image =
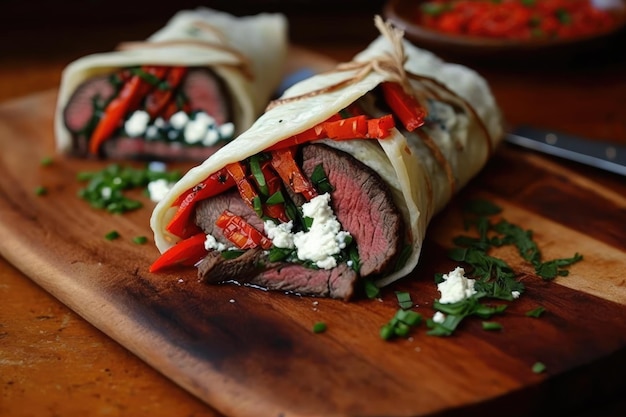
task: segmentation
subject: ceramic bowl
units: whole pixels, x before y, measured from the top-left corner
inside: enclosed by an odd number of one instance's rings
[[[591,35],[572,38],[568,38],[541,40],[522,40],[483,38],[470,36],[452,35],[430,29],[417,24],[417,17],[421,4],[427,0],[389,0],[383,7],[383,16],[396,26],[404,30],[406,38],[416,45],[448,57],[468,58],[509,59],[521,60],[536,58],[562,58],[600,46],[615,34],[622,32],[626,25],[626,0],[610,0],[614,6],[610,10],[617,18],[617,24]]]

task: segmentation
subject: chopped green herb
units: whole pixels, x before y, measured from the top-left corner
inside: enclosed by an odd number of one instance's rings
[[[407,292],[401,291],[397,291],[395,292],[397,299],[398,303],[401,308],[406,310],[411,308],[415,305],[414,304],[409,293]]]
[[[78,196],[88,202],[93,208],[106,210],[112,213],[120,214],[128,211],[135,210],[143,206],[142,202],[127,197],[124,193],[129,190],[148,186],[149,183],[158,179],[164,179],[169,182],[176,182],[182,175],[178,172],[157,171],[146,168],[138,169],[131,167],[124,167],[118,164],[111,164],[100,171],[92,172],[81,172],[77,174],[77,180],[81,182],[87,182],[87,185],[79,190]]]
[[[371,278],[365,278],[363,281],[364,288],[366,296],[370,299],[374,299],[378,297],[380,294],[380,290],[379,288],[374,282]]]
[[[281,248],[274,246],[272,246],[269,251],[268,258],[270,262],[277,262],[285,260],[294,254],[295,249],[285,248]]]
[[[538,318],[545,312],[545,308],[541,306],[540,306],[526,312],[525,315],[528,317]]]
[[[148,239],[146,236],[136,236],[132,239],[134,243],[142,245],[143,244],[147,243]]]
[[[322,165],[323,164],[319,164],[315,166],[310,178],[312,183],[317,190],[321,193],[331,192],[335,189],[330,183]]]
[[[253,204],[253,208],[255,212],[259,217],[263,217],[263,205],[260,197],[258,195],[254,197],[253,198],[252,202]]]
[[[489,306],[479,301],[487,294],[479,292],[469,297],[455,303],[442,303],[435,301],[433,305],[434,309],[443,313],[446,315],[445,320],[441,323],[436,322],[431,319],[426,323],[430,330],[427,334],[435,336],[450,336],[456,329],[463,319],[470,316],[476,316],[485,319],[490,319],[493,315],[503,313],[508,306],[504,304],[493,306]]]
[[[50,156],[45,156],[47,157],[43,157],[40,162],[40,165],[44,166],[48,166],[52,165],[54,161],[52,157]]]
[[[542,373],[546,370],[546,366],[544,363],[537,361],[539,362],[535,362],[532,367],[532,371],[535,373]]]
[[[322,333],[326,331],[327,330],[327,326],[326,323],[322,322],[317,322],[313,325],[313,329],[312,329],[314,333]]]
[[[494,331],[498,330],[502,330],[503,327],[502,326],[500,323],[491,321],[483,321],[482,324],[482,328],[485,330]]]
[[[109,231],[106,235],[105,233],[105,239],[109,240],[111,241],[119,238],[120,236],[119,232],[115,231],[117,230],[111,230],[113,231]]]
[[[385,340],[389,340],[395,337],[407,337],[410,333],[410,329],[419,325],[422,320],[421,314],[411,310],[398,309],[394,316],[389,322],[382,326],[379,333],[381,338]]]
[[[503,219],[495,223],[491,223],[491,216],[501,213],[501,208],[485,200],[472,200],[463,207],[467,217],[464,221],[466,228],[475,228],[477,236],[462,235],[455,237],[453,241],[456,246],[449,251],[448,255],[451,259],[468,264],[477,294],[458,303],[446,304],[435,302],[434,308],[448,315],[443,323],[428,322],[431,335],[450,335],[465,317],[475,315],[484,318],[503,311],[506,306],[488,307],[479,300],[483,298],[492,298],[511,301],[524,292],[525,286],[517,278],[517,273],[503,260],[490,255],[490,249],[510,245],[515,246],[520,256],[534,267],[538,276],[545,280],[550,280],[558,276],[566,276],[569,272],[563,268],[583,259],[577,252],[573,257],[543,261],[541,253],[535,241],[531,230],[525,230]],[[441,282],[443,274],[436,274],[435,283]],[[535,314],[542,314],[541,310]]]
[[[39,196],[42,196],[47,194],[47,188],[43,186],[37,186],[35,189],[35,194]]]
[[[258,186],[261,193],[266,196],[269,194],[269,189],[264,175],[262,171],[261,164],[261,154],[256,154],[250,157],[249,163],[251,172]]]
[[[227,260],[232,259],[234,259],[242,255],[245,252],[242,250],[234,249],[232,250],[225,250],[221,252],[221,254],[222,258]]]
[[[279,190],[267,198],[266,203],[270,205],[284,203],[285,201],[284,195],[283,195],[281,190]]]

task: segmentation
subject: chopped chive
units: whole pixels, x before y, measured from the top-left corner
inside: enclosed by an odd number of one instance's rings
[[[535,373],[542,373],[546,370],[546,366],[544,363],[537,361],[539,362],[535,362],[532,367],[532,371]]]
[[[277,204],[285,202],[284,195],[283,195],[281,190],[279,190],[267,198],[266,203],[266,204],[270,205]]]
[[[142,245],[143,244],[147,243],[148,239],[147,237],[143,236],[136,236],[132,239],[134,243]]]
[[[263,215],[263,207],[261,199],[258,195],[254,197],[252,202],[255,213],[260,217],[264,216]]]
[[[47,194],[47,188],[43,186],[37,186],[35,189],[35,194],[39,196],[43,196],[43,195]]]
[[[387,325],[382,326],[380,330],[380,336],[383,340],[387,340],[391,339],[394,335],[394,326],[390,324],[385,324]]]
[[[414,304],[413,303],[411,299],[411,297],[409,293],[404,291],[396,291],[395,293],[399,306],[403,309],[408,309],[412,308]]]
[[[494,331],[498,330],[502,330],[503,327],[502,326],[500,323],[491,321],[483,321],[482,324],[482,328],[485,330]]]
[[[245,252],[242,250],[225,250],[221,252],[221,255],[223,259],[234,259],[242,255]]]
[[[250,157],[250,169],[258,186],[261,193],[266,196],[269,194],[269,189],[266,180],[262,171],[260,158],[261,157],[257,154]]]
[[[86,186],[78,190],[78,196],[87,201],[93,208],[104,209],[112,213],[119,214],[143,207],[142,201],[129,198],[124,195],[124,191],[140,187],[147,187],[152,181],[164,179],[171,183],[177,181],[182,175],[177,172],[169,172],[147,168],[141,169],[136,169],[132,167],[124,167],[118,164],[111,164],[102,170],[94,172],[81,172],[77,174],[78,181],[87,182]]]
[[[120,237],[120,234],[115,230],[111,230],[113,231],[110,231],[105,235],[105,239],[110,240],[114,240]]]
[[[380,295],[380,291],[379,287],[375,284],[371,278],[365,278],[363,282],[364,282],[364,288],[366,296],[370,299],[372,299],[376,298]]]
[[[322,322],[317,322],[313,325],[313,329],[312,329],[314,333],[322,333],[326,331],[327,330],[327,326],[326,323]]]
[[[326,173],[321,163],[315,166],[315,167],[310,177],[311,181],[317,190],[321,193],[331,192],[334,191],[334,187],[330,183]]]
[[[402,337],[406,338],[410,333],[411,328],[418,326],[422,320],[421,314],[411,310],[399,309],[391,320],[382,326],[379,332],[380,337],[384,340],[388,340],[394,337]]]
[[[44,166],[48,166],[52,165],[53,162],[53,158],[51,156],[47,156],[43,158],[42,158],[40,162],[40,165]]]
[[[541,306],[540,306],[526,312],[525,315],[528,317],[538,318],[545,312],[545,308]]]

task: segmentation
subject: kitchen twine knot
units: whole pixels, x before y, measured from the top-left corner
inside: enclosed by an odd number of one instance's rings
[[[157,41],[131,41],[119,43],[115,50],[119,51],[126,51],[130,50],[152,48],[156,49],[174,46],[196,46],[219,51],[225,52],[235,57],[237,64],[223,64],[223,66],[228,66],[239,70],[244,77],[250,80],[254,80],[254,72],[250,60],[238,50],[228,45],[227,39],[221,31],[208,23],[203,21],[192,21],[191,26],[199,31],[212,35],[217,38],[217,42],[206,39],[172,39]]]
[[[346,63],[339,64],[332,70],[326,73],[350,71],[357,71],[352,77],[334,84],[296,96],[276,99],[270,102],[265,111],[283,104],[326,93],[331,92],[360,81],[373,71],[387,76],[389,81],[399,83],[406,92],[421,101],[423,94],[418,94],[413,88],[410,82],[404,67],[407,59],[405,54],[403,40],[405,31],[393,26],[390,22],[386,22],[377,14],[374,20],[375,25],[383,36],[391,43],[392,48],[391,53],[387,52],[383,56],[374,58],[367,61],[353,61]]]

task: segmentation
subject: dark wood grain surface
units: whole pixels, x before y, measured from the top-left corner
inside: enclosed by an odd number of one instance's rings
[[[222,415],[154,370],[180,376],[180,372],[160,354],[171,347],[167,340],[162,348],[149,349],[132,343],[133,329],[167,335],[174,328],[188,330],[177,339],[190,356],[176,359],[176,364],[211,363],[206,375],[217,379],[215,369],[227,370],[227,390],[206,392],[193,377],[176,382],[230,414],[242,412],[253,398],[278,407],[293,407],[309,400],[310,414],[327,415],[336,410],[359,415],[390,414],[383,396],[391,393],[402,416],[436,412],[417,407],[408,382],[419,373],[433,375],[431,388],[451,383],[441,372],[439,355],[469,351],[470,360],[455,362],[454,371],[467,377],[452,380],[456,393],[419,391],[435,403],[451,406],[438,412],[463,416],[472,411],[496,415],[505,411],[525,415],[546,407],[567,415],[620,415],[624,413],[622,374],[625,367],[624,281],[619,271],[626,270],[624,178],[511,147],[504,147],[487,167],[432,224],[425,250],[425,261],[416,274],[429,278],[400,283],[426,303],[437,295],[430,276],[442,265],[449,266],[444,254],[452,236],[458,229],[459,205],[468,196],[485,195],[503,205],[506,215],[535,230],[548,254],[565,255],[576,249],[587,256],[569,279],[550,284],[528,279],[529,297],[519,302],[505,320],[506,334],[486,334],[473,323],[455,339],[430,339],[387,345],[376,361],[369,359],[381,343],[376,337],[377,323],[392,311],[391,298],[374,308],[364,300],[348,307],[328,300],[315,312],[309,300],[224,287],[216,293],[187,280],[185,288],[138,278],[113,300],[122,300],[128,322],[141,317],[142,327],[129,329],[109,315],[95,317],[73,291],[101,294],[115,287],[120,273],[127,273],[130,265],[105,261],[94,288],[72,283],[76,273],[92,276],[91,256],[114,261],[128,249],[140,260],[152,259],[151,248],[120,245],[103,248],[100,232],[109,227],[97,213],[84,212],[80,231],[58,212],[79,205],[72,197],[77,185],[69,175],[85,166],[66,161],[46,173],[31,163],[52,150],[49,113],[61,68],[91,46],[104,50],[134,31],[133,39],[151,31],[149,22],[143,29],[133,24],[125,34],[111,28],[100,30],[92,43],[62,32],[44,39],[31,35],[6,47],[9,64],[0,68],[2,100],[2,225],[12,238],[2,241],[4,259],[0,263],[0,348],[2,358],[0,415],[45,415]],[[488,78],[510,124],[528,123],[626,144],[626,60],[624,49],[614,49],[548,67],[537,64],[523,68],[470,62]],[[341,41],[329,43],[313,40],[314,23],[297,27],[300,39],[308,48],[345,61],[372,39],[369,29],[354,37],[367,19],[360,14],[344,26]],[[552,315],[531,325],[519,316],[535,302],[545,303]],[[61,198],[36,199],[29,191],[47,175]],[[31,277],[52,265],[51,254],[75,252],[74,262],[50,269],[35,282]],[[279,385],[243,393],[236,390],[252,375]],[[311,339],[309,323],[320,317],[332,324],[333,332]],[[119,227],[129,235],[139,231],[146,212],[124,219]],[[528,373],[527,365],[539,355],[549,364],[550,372],[542,377]],[[216,346],[188,336],[214,332],[223,343]],[[305,386],[312,378],[311,363],[319,363],[321,385]],[[416,350],[430,360],[407,363],[400,360]],[[235,318],[237,330],[217,325],[219,317]],[[486,385],[471,385],[481,375],[493,376]],[[21,42],[31,43],[39,53],[14,47]],[[205,304],[202,297],[227,301],[219,306]],[[371,323],[350,325],[361,316],[373,318]],[[295,371],[307,376],[300,380],[283,378]],[[42,251],[37,243],[43,240],[51,251]],[[483,398],[474,406],[467,406],[470,398]],[[51,278],[68,276],[61,286]],[[175,309],[183,301],[193,309]],[[54,36],[70,42],[55,45]],[[197,321],[197,317],[214,317],[214,321]],[[116,342],[106,335],[124,336]],[[359,393],[358,401],[345,392]],[[248,367],[235,366],[244,360]]]

